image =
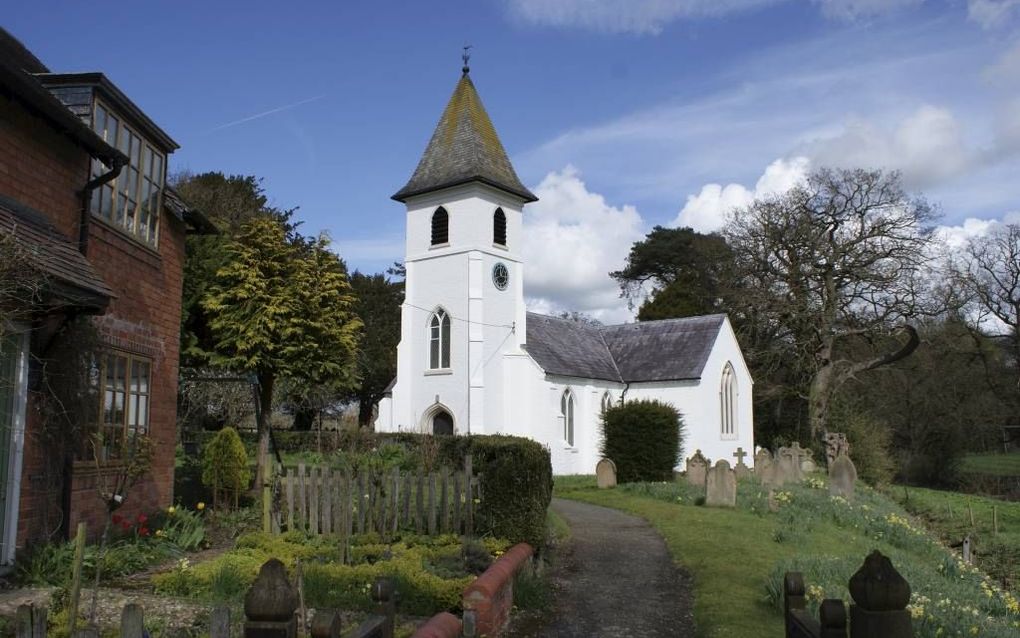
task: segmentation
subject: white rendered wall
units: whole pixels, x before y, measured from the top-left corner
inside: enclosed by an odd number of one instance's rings
[[[754,438],[753,429],[752,380],[728,319],[722,325],[711,353],[699,381],[640,383],[631,384],[626,396],[628,401],[638,399],[655,399],[670,403],[680,411],[685,423],[682,470],[686,459],[698,449],[713,462],[723,459],[733,465],[737,462],[733,455],[738,446],[748,453],[743,462],[753,467]],[[737,405],[735,431],[733,435],[723,435],[721,427],[721,382],[723,369],[727,362],[732,364],[736,379]]]
[[[522,237],[521,199],[478,182],[417,196],[407,203],[405,301],[402,307],[401,340],[398,346],[397,381],[391,392],[391,399],[381,401],[375,428],[380,431],[429,431],[432,415],[440,408],[452,414],[456,434],[502,432],[506,415],[502,364],[505,355],[520,355],[526,329],[520,245]],[[450,368],[438,371],[428,369],[429,337],[428,324],[433,312],[441,306],[451,318]],[[449,241],[445,245],[431,246],[432,215],[441,205],[449,215]],[[493,243],[493,215],[499,207],[507,218],[507,246]],[[492,269],[500,261],[510,272],[509,286],[500,292],[492,281]]]

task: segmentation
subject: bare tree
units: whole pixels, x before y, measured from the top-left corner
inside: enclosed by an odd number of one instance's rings
[[[976,325],[985,332],[1002,337],[1008,344],[1009,352],[1015,363],[1020,364],[1020,225],[1016,224],[995,225],[986,236],[971,239],[956,268],[959,279],[968,293]],[[1020,390],[1020,377],[1016,384]]]
[[[858,374],[906,358],[919,345],[916,331],[908,322],[918,316],[938,311],[929,293],[932,237],[929,225],[937,216],[925,201],[905,194],[898,174],[878,171],[820,169],[809,175],[803,183],[782,194],[761,198],[735,213],[723,233],[734,253],[738,289],[742,292],[735,313],[746,322],[756,324],[756,331],[769,334],[776,359],[796,368],[795,377],[808,402],[811,435],[818,438],[826,429],[832,396],[841,385]],[[870,346],[862,357],[860,343]]]

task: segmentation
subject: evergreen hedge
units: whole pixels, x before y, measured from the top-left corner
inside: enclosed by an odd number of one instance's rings
[[[677,409],[671,405],[653,400],[639,400],[608,408],[603,415],[603,437],[601,451],[603,456],[612,460],[616,464],[618,482],[623,483],[647,481],[672,481],[674,469],[680,458],[683,441],[683,421]]]

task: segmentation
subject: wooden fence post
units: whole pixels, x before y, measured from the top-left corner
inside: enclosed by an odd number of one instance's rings
[[[210,638],[230,638],[231,629],[230,620],[230,611],[229,607],[221,606],[213,609],[210,619]]]
[[[141,606],[135,603],[129,603],[122,609],[121,624],[121,638],[142,638],[145,631],[144,627],[143,610]]]
[[[79,522],[77,528],[75,539],[75,549],[72,570],[72,582],[68,617],[69,619],[69,630],[73,636],[77,623],[80,600],[82,571],[85,543],[86,545],[86,526],[84,522]]]

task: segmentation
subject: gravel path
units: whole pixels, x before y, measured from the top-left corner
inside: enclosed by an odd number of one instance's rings
[[[597,637],[685,638],[694,636],[691,581],[689,575],[676,568],[664,542],[657,532],[644,520],[613,509],[555,498],[552,508],[568,522],[572,534],[568,548],[557,555],[552,579],[556,588],[555,607],[548,623],[541,627],[513,631],[514,638],[546,637],[592,638]]]

